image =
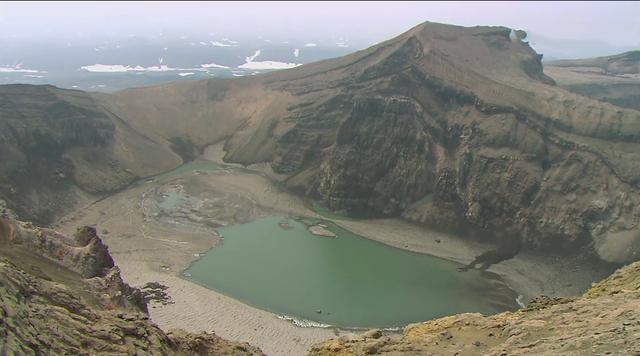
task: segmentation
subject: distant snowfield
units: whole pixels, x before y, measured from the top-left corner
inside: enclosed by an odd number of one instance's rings
[[[120,73],[133,72],[140,75],[144,72],[160,72],[181,71],[180,76],[187,76],[195,74],[196,71],[208,71],[211,69],[224,69],[231,70],[234,76],[246,75],[248,73],[234,71],[231,69],[248,70],[273,70],[294,68],[302,64],[297,63],[291,63],[276,61],[255,61],[262,53],[262,49],[257,49],[252,55],[245,57],[245,63],[236,67],[230,67],[217,64],[213,62],[200,65],[200,67],[192,68],[179,68],[171,67],[164,63],[164,58],[158,58],[159,64],[154,66],[147,67],[139,65],[105,64],[93,64],[80,67],[80,70],[96,73]],[[224,38],[225,46],[235,46],[235,42]],[[300,49],[296,48],[293,53],[296,58],[300,55]]]
[[[221,47],[236,47],[238,46],[238,42],[237,41],[229,40],[228,38],[224,38],[220,41],[209,41],[209,42],[212,46]]]
[[[217,63],[208,63],[195,68],[180,68],[170,67],[166,65],[162,65],[146,67],[140,66],[119,65],[97,64],[83,66],[79,69],[94,73],[118,73],[135,72],[139,73],[144,72],[160,72],[183,71],[206,71],[209,69],[231,69],[231,67],[215,64]],[[254,61],[250,58],[255,58],[260,53],[258,53],[253,56],[245,58],[249,61],[235,68],[246,70],[272,70],[293,68],[302,65],[297,63],[289,63],[274,61]],[[0,72],[3,72],[2,67],[0,67]],[[36,71],[35,73],[40,73]],[[183,75],[184,73],[179,74]]]
[[[21,65],[0,65],[0,73],[47,73],[44,71],[40,71],[32,69],[26,69],[21,67]]]
[[[79,69],[91,72],[111,73],[128,72],[159,72],[174,71],[189,70],[191,69],[177,68],[173,68],[166,65],[162,65],[147,67],[139,66],[133,66],[114,64],[115,65],[103,64],[95,64],[91,65],[83,66]]]
[[[287,69],[292,68],[302,65],[297,63],[289,63],[274,61],[251,61],[253,62],[248,62],[242,65],[238,66],[238,68],[252,70],[266,70]]]
[[[210,43],[212,46],[221,47],[237,47],[237,44],[228,44],[217,41],[210,41]]]
[[[203,64],[200,66],[203,68],[214,68],[229,69],[230,67],[225,66],[216,64],[216,63],[211,62],[213,63]]]
[[[292,63],[288,63],[276,61],[254,61],[261,53],[261,49],[257,49],[253,55],[245,58],[246,63],[236,67],[240,69],[253,70],[267,70],[286,69],[296,67],[302,64]]]
[[[159,72],[182,71],[207,71],[207,69],[212,68],[228,69],[228,67],[212,63],[200,65],[202,66],[198,68],[176,68],[165,65],[152,66],[148,67],[123,65],[117,64],[113,65],[101,64],[96,64],[83,66],[79,69],[90,72],[101,73],[113,73],[136,72]]]

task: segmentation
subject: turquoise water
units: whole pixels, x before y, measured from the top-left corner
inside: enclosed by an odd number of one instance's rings
[[[289,218],[292,229],[284,229],[278,225],[283,217],[268,217],[245,224],[218,229],[224,236],[223,243],[208,252],[184,273],[190,280],[265,310],[299,319],[343,327],[400,327],[410,323],[463,312],[480,312],[489,314],[515,308],[515,294],[489,273],[479,271],[457,272],[459,264],[431,256],[397,249],[360,237],[328,222],[329,229],[339,236],[335,238],[317,236],[309,233],[303,223]]]

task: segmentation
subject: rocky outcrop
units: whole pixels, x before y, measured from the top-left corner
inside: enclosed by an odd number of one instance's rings
[[[259,350],[245,343],[230,342],[211,333],[189,334],[179,331],[166,334],[151,322],[146,314],[120,310],[119,308],[105,308],[89,304],[86,299],[80,298],[72,288],[37,277],[21,269],[6,259],[0,259],[0,341],[0,351],[4,354],[37,354],[42,353],[65,354],[102,354],[199,355],[263,355]]]
[[[263,355],[260,350],[247,344],[224,340],[212,333],[191,334],[180,331],[165,333],[149,320],[145,302],[140,291],[124,283],[105,246],[91,227],[81,228],[73,238],[49,230],[37,228],[27,223],[18,222],[5,217],[0,220],[0,353],[5,354],[97,354],[208,355]]]
[[[3,228],[13,231],[7,238],[13,244],[21,245],[27,248],[32,249],[44,257],[51,259],[76,272],[84,278],[104,277],[114,265],[113,260],[109,254],[108,249],[97,235],[95,228],[87,226],[80,228],[74,236],[70,237],[49,229],[38,228],[29,223],[3,219],[0,224],[11,225]]]
[[[535,298],[526,309],[489,316],[483,316],[477,313],[461,314],[407,326],[401,335],[373,330],[360,335],[346,335],[326,341],[312,347],[309,355],[392,355],[409,354],[432,355],[454,354],[461,355],[515,355],[606,354],[633,355],[640,354],[640,340],[636,337],[640,331],[640,261],[619,270],[610,277],[596,284],[580,298]]]

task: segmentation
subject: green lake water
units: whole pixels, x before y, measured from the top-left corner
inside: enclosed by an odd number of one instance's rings
[[[428,255],[415,253],[391,247],[360,237],[328,222],[330,230],[339,236],[335,238],[317,236],[308,232],[304,224],[293,219],[287,220],[293,228],[287,229],[278,226],[283,217],[268,217],[245,224],[218,229],[224,236],[222,244],[212,249],[191,265],[185,273],[188,279],[259,308],[299,320],[343,327],[401,327],[407,324],[462,312],[478,312],[489,314],[516,308],[515,294],[491,274],[479,271],[457,272],[459,264]]]

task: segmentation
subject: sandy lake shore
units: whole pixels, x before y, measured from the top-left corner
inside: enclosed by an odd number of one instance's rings
[[[80,225],[96,225],[127,282],[135,286],[141,286],[149,282],[158,282],[169,287],[167,291],[173,303],[165,305],[153,303],[150,308],[151,319],[165,330],[180,328],[189,331],[213,331],[221,337],[250,343],[261,348],[267,355],[302,355],[315,343],[345,332],[331,328],[302,328],[269,312],[258,309],[181,278],[182,272],[203,253],[217,244],[221,240],[211,229],[193,229],[188,219],[171,223],[161,220],[161,214],[151,214],[148,209],[150,199],[168,184],[179,185],[194,197],[205,195],[210,198],[203,203],[215,214],[216,221],[231,224],[247,222],[259,217],[273,215],[301,215],[319,217],[316,213],[307,208],[302,199],[278,190],[267,177],[277,178],[261,169],[262,174],[252,173],[229,166],[208,172],[188,171],[161,180],[138,184],[113,196],[81,209],[60,220],[55,227],[64,232],[73,232]],[[490,267],[488,271],[496,273],[526,301],[535,295],[563,296],[580,294],[594,282],[607,275],[609,271],[588,269],[569,259],[521,254],[515,258]],[[342,227],[362,236],[396,247],[429,254],[467,264],[477,255],[488,250],[488,246],[467,241],[455,236],[432,231],[399,219],[353,220],[330,219]],[[220,164],[220,146],[207,149],[206,159]],[[188,218],[198,208],[184,213]]]

